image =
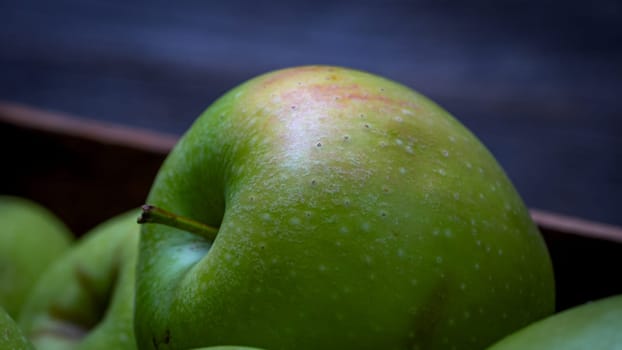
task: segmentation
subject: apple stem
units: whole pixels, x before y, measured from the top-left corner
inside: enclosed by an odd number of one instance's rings
[[[205,238],[211,242],[214,241],[218,232],[218,228],[213,227],[186,217],[181,216],[160,208],[146,204],[141,207],[142,212],[137,221],[140,224],[150,223],[161,224],[193,233]]]

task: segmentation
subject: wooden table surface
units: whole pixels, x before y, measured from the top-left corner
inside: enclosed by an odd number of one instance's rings
[[[619,1],[409,1],[271,1],[268,5],[246,0],[172,2],[168,1],[18,0],[0,2],[0,99],[131,126],[181,134],[208,104],[231,87],[255,75],[286,66],[316,63],[342,65],[367,70],[399,81],[431,97],[473,130],[499,159],[529,206],[618,225],[622,224],[622,125],[622,6]]]

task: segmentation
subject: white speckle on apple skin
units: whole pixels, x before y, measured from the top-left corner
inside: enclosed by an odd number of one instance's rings
[[[369,232],[370,230],[370,224],[367,222],[363,222],[361,225],[361,230],[365,232]]]

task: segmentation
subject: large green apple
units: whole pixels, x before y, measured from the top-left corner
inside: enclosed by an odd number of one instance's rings
[[[466,128],[437,105],[403,85],[363,72],[335,67],[311,66],[281,70],[257,77],[228,92],[201,115],[168,156],[154,181],[145,207],[139,253],[135,327],[139,348],[178,349],[231,343],[273,349],[481,349],[505,335],[554,312],[554,282],[548,251],[522,200],[492,155]]]
[[[71,250],[48,269],[35,286],[24,306],[19,318],[19,323],[38,350],[103,349],[136,349],[133,328],[133,305],[135,275],[139,230],[136,223],[137,211],[134,210],[114,217],[99,225],[85,235]]]
[[[41,205],[29,199],[21,197],[2,195],[0,199],[0,304],[14,319],[18,314],[26,296],[38,278],[49,265],[53,261],[66,251],[71,244],[73,235],[59,218],[49,210]]]
[[[536,350],[622,350],[622,294],[598,300],[569,309],[534,323],[505,338],[493,346],[488,350],[521,350],[525,349]]]
[[[13,350],[34,350],[34,347],[24,335],[19,327],[3,308],[0,305],[0,349]]]

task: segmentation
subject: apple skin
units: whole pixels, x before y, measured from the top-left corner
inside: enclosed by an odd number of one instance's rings
[[[508,336],[488,349],[490,350],[521,350],[525,349],[538,350],[622,350],[622,294],[605,298],[571,308],[534,323]]]
[[[29,199],[15,196],[0,195],[0,304],[12,317],[16,318],[28,293],[44,270],[56,259],[68,249],[72,242],[73,235],[60,219],[45,207]]]
[[[137,349],[133,331],[133,311],[136,259],[138,254],[139,227],[136,221],[138,210],[132,210],[105,221],[94,228],[81,238],[71,250],[49,268],[40,279],[29,296],[19,317],[19,324],[38,350],[102,349]]]
[[[234,343],[273,349],[481,349],[513,331],[554,312],[554,280],[548,251],[522,200],[500,166],[474,135],[436,104],[403,85],[363,72],[337,67],[309,66],[282,70],[259,76],[228,92],[205,111],[179,141],[164,162],[152,186],[147,203],[220,229],[214,241],[161,224],[142,225],[138,267],[135,328],[139,349],[176,349]]]
[[[15,322],[4,309],[0,305],[0,349],[23,350],[34,350],[33,346]]]

